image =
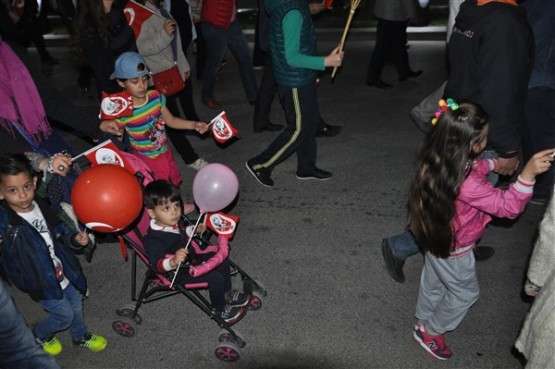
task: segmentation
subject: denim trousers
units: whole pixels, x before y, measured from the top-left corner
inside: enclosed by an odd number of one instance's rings
[[[78,341],[82,339],[88,331],[84,320],[83,311],[83,295],[70,284],[64,289],[62,299],[56,300],[43,300],[39,301],[42,308],[49,314],[47,318],[37,324],[34,329],[35,337],[41,340],[46,340],[52,337],[57,333],[69,329],[71,337],[73,341]]]
[[[42,348],[36,341],[31,331],[27,326],[24,320],[17,310],[8,291],[0,280],[0,368],[11,369],[33,369],[37,368],[46,369],[59,369],[59,367],[51,356],[45,352]]]
[[[257,85],[251,61],[249,48],[240,25],[236,19],[231,24],[228,29],[218,28],[206,22],[202,22],[202,31],[206,44],[208,45],[207,50],[206,62],[203,73],[203,83],[201,93],[202,100],[205,101],[215,98],[215,87],[217,74],[227,49],[229,49],[236,60],[238,64],[241,81],[249,103],[255,104],[257,93]]]

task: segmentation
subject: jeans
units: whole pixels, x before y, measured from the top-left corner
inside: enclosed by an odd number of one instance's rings
[[[82,310],[83,304],[83,295],[70,284],[63,290],[63,298],[59,300],[43,300],[39,301],[41,307],[50,314],[47,318],[37,324],[34,329],[35,336],[41,340],[45,340],[49,339],[59,332],[69,328],[71,336],[73,341],[80,341],[88,332],[84,319]]]
[[[0,323],[0,363],[0,367],[7,369],[32,369],[36,368],[47,369],[60,369],[54,359],[41,348],[37,343],[34,336],[17,310],[8,291],[0,280]]]
[[[419,252],[420,250],[419,245],[410,231],[406,230],[406,231],[400,234],[388,238],[389,244],[391,248],[393,255],[398,259],[404,261],[409,257]]]
[[[202,22],[202,31],[207,47],[207,56],[203,76],[203,82],[201,94],[203,102],[214,98],[214,93],[217,74],[226,51],[228,47],[238,64],[240,76],[248,101],[254,105],[257,95],[257,86],[253,68],[252,68],[249,48],[239,23],[236,19],[227,29],[218,28],[206,22]]]

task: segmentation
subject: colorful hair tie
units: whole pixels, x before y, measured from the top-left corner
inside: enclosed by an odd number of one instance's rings
[[[439,117],[445,111],[449,108],[453,111],[457,110],[459,106],[458,105],[452,98],[448,98],[447,100],[443,99],[440,99],[438,103],[439,107],[437,111],[435,112],[434,117],[431,122],[432,122],[432,125],[436,125]]]

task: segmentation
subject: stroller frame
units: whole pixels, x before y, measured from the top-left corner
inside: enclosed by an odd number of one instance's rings
[[[218,336],[219,343],[216,348],[215,354],[219,359],[230,362],[238,360],[240,356],[239,348],[243,348],[246,343],[241,334],[231,328],[230,324],[214,313],[210,302],[199,290],[207,288],[208,283],[204,282],[198,283],[189,283],[184,286],[175,284],[170,289],[171,279],[166,275],[152,271],[149,266],[149,260],[142,241],[141,229],[147,229],[149,220],[144,210],[137,223],[131,230],[120,236],[120,240],[126,248],[131,250],[131,301],[136,302],[115,311],[119,318],[112,323],[112,327],[120,336],[131,337],[136,333],[136,325],[140,325],[143,320],[139,312],[140,307],[145,304],[163,299],[178,294],[183,294],[222,328]],[[231,268],[231,277],[240,275],[244,293],[251,296],[247,310],[257,310],[261,308],[262,302],[261,297],[265,297],[267,293],[263,286],[256,281],[228,257],[227,260]],[[141,259],[147,267],[142,285],[137,295],[137,280],[138,276],[137,265],[137,259]],[[191,241],[203,248],[210,244],[209,240],[213,232],[206,231],[204,236],[195,235]],[[188,224],[194,224],[188,217],[182,216]]]

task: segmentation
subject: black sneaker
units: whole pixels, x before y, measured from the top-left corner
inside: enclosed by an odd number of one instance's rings
[[[404,273],[403,271],[404,261],[398,259],[394,256],[389,243],[389,241],[386,237],[382,242],[382,253],[387,271],[392,278],[396,281],[400,283],[404,283],[405,279]]]
[[[342,132],[342,128],[341,126],[337,126],[325,124],[324,128],[318,131],[316,135],[318,137],[332,137],[337,135]]]
[[[484,261],[489,259],[495,254],[495,250],[493,247],[487,246],[478,246],[473,250],[474,256],[476,261]]]
[[[271,172],[268,170],[264,168],[257,169],[257,170],[253,169],[254,164],[252,159],[245,163],[245,165],[250,174],[261,184],[266,187],[272,187],[274,186],[274,182],[271,178]]]
[[[238,322],[244,316],[246,311],[244,307],[226,305],[223,311],[216,311],[216,314],[220,316],[224,321],[230,325],[232,325]]]
[[[322,170],[318,168],[314,168],[316,169],[313,172],[309,173],[301,173],[297,172],[296,177],[300,180],[322,180],[320,181],[328,180],[332,177],[332,173],[327,171]]]
[[[227,305],[231,306],[244,307],[248,305],[250,301],[250,296],[240,292],[236,290],[232,290],[225,294],[225,299],[227,303]]]

